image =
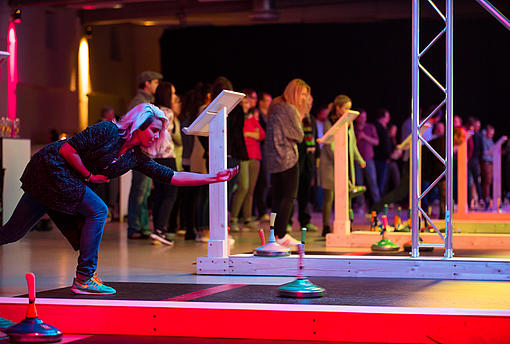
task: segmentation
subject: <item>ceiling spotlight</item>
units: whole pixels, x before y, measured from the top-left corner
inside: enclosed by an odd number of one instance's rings
[[[21,23],[22,19],[21,18],[21,9],[15,9],[13,13],[12,14],[12,21],[15,23]]]

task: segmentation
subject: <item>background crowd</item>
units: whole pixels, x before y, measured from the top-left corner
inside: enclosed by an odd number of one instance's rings
[[[293,79],[278,96],[248,88],[241,91],[247,95],[229,115],[227,121],[227,167],[240,166],[240,172],[228,185],[229,227],[231,232],[259,229],[260,223],[269,221],[269,212],[276,212],[275,233],[280,244],[291,246],[299,242],[291,236],[293,213],[297,212],[298,225],[312,231],[321,230],[323,236],[330,231],[334,196],[334,146],[320,145],[316,142],[342,115],[352,108],[361,113],[349,128],[349,150],[352,155],[353,184],[366,186],[367,192],[352,200],[353,214],[364,215],[373,210],[381,211],[385,203],[407,207],[409,198],[409,150],[400,144],[412,133],[410,117],[402,123],[394,123],[389,110],[382,107],[370,114],[360,106],[363,101],[350,99],[348,95],[337,95],[329,104],[322,106],[313,103],[312,89],[303,79]],[[207,186],[179,187],[153,182],[148,177],[134,173],[129,197],[128,216],[128,239],[152,238],[155,243],[172,244],[176,235],[183,234],[186,240],[207,241],[209,199]],[[181,128],[190,125],[200,113],[223,89],[234,90],[231,80],[220,76],[211,84],[200,82],[186,92],[179,91],[159,73],[147,71],[139,75],[139,89],[128,108],[144,102],[154,103],[165,113],[171,124],[168,128],[170,136],[165,148],[154,156],[157,161],[178,171],[208,172],[208,138],[181,134]],[[489,124],[482,125],[480,119],[471,117],[463,121],[460,116],[454,116],[454,166],[459,145],[466,141],[468,153],[468,189],[469,207],[473,210],[487,210],[491,202],[495,128]],[[427,108],[427,115],[435,111],[422,135],[439,154],[445,155],[445,120],[441,109]],[[422,188],[428,187],[444,168],[437,158],[427,149],[422,150]],[[433,216],[444,217],[445,182],[443,178],[422,201],[422,209],[435,209]],[[510,145],[506,144],[506,136],[501,136],[503,167],[502,177],[503,193],[502,204],[510,200]],[[100,193],[115,214],[118,204],[118,189],[106,185]],[[322,229],[311,223],[311,211],[322,211]],[[102,120],[115,120],[113,109],[106,107],[103,112]],[[454,170],[454,194],[456,198],[457,176]]]

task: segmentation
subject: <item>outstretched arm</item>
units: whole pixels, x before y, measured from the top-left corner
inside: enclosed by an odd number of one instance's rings
[[[239,166],[224,170],[219,172],[215,174],[204,174],[188,172],[175,172],[171,180],[171,185],[182,186],[192,186],[208,184],[219,182],[223,182],[231,180],[239,171]]]

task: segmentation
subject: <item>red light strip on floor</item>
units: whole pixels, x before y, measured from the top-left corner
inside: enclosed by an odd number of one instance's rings
[[[214,294],[233,289],[245,286],[245,284],[223,284],[225,285],[220,285],[213,287],[197,291],[181,295],[167,299],[162,301],[188,301]]]

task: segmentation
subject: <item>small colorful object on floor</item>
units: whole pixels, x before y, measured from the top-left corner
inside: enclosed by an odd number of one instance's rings
[[[394,225],[395,231],[400,231],[401,225],[402,225],[401,220],[401,207],[399,206],[398,208],[397,215],[394,216]]]
[[[301,243],[297,245],[298,251],[298,273],[297,278],[293,281],[284,285],[279,288],[279,295],[283,297],[298,298],[316,298],[324,296],[325,289],[312,283],[309,279],[303,276],[304,265],[303,261],[305,249],[304,247],[305,243],[305,238],[306,228],[302,228],[302,232]]]
[[[385,235],[387,226],[387,219],[386,215],[383,215],[382,218],[381,240],[371,246],[372,251],[379,251],[388,252],[397,251],[400,249],[399,245],[398,245],[394,243],[389,240],[385,239]]]
[[[370,222],[371,228],[370,226],[370,231],[377,231],[377,215],[376,211],[372,211],[371,214],[371,218]]]
[[[6,329],[5,332],[9,337],[12,343],[50,343],[59,342],[62,337],[62,332],[57,328],[47,324],[38,318],[35,302],[35,275],[32,273],[27,273],[26,277],[29,293],[29,305],[27,310],[26,317],[23,321]]]
[[[254,251],[254,256],[273,257],[290,256],[290,249],[283,246],[277,243],[275,238],[274,231],[274,224],[276,216],[276,213],[271,213],[270,220],[270,234],[268,242],[266,244],[265,241],[264,234],[259,233],[261,240],[261,246],[257,247]]]

